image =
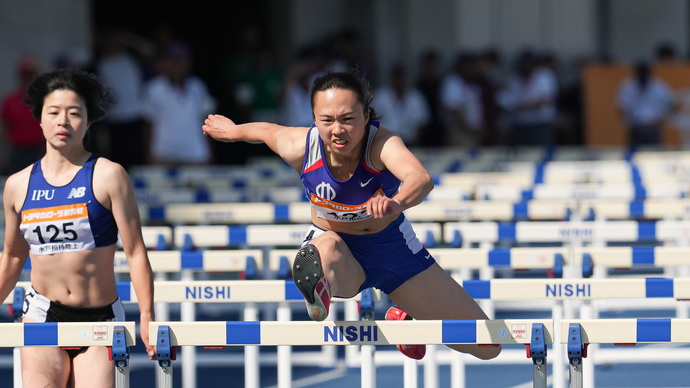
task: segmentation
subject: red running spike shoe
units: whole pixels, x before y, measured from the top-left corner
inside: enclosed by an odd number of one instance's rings
[[[408,357],[417,360],[421,360],[425,356],[426,350],[426,345],[397,345],[398,350]],[[385,320],[411,320],[414,319],[401,309],[397,307],[390,307],[387,311],[385,315]]]
[[[321,321],[325,320],[328,314],[331,300],[331,288],[328,280],[323,273],[320,256],[316,247],[311,244],[307,244],[299,250],[293,264],[293,279],[297,287],[304,297],[310,318],[315,321]]]

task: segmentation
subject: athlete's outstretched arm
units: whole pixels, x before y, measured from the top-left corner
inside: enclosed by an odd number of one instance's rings
[[[15,208],[16,198],[20,195],[25,195],[26,192],[18,189],[23,185],[17,175],[13,175],[6,181],[3,195],[5,218],[5,237],[4,248],[0,257],[0,303],[7,297],[14,287],[20,276],[24,266],[28,259],[29,255],[29,248],[27,242],[23,237],[19,228],[20,223],[19,210]]]
[[[298,170],[301,168],[305,150],[307,127],[287,127],[276,124],[261,122],[254,122],[242,124],[236,124],[230,119],[221,115],[209,115],[202,126],[203,133],[218,141],[229,142],[241,141],[255,144],[264,143],[275,153],[292,166]]]

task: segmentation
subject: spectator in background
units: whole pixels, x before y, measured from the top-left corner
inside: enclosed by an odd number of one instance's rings
[[[474,147],[478,145],[479,135],[482,129],[482,111],[480,91],[476,83],[477,69],[476,56],[465,53],[458,56],[453,63],[451,71],[444,78],[441,85],[441,106],[446,121],[447,135],[445,144],[451,146],[457,146]]]
[[[287,126],[310,126],[313,121],[311,103],[311,96],[310,91],[313,80],[322,69],[321,56],[318,49],[314,47],[308,47],[300,51],[297,59],[288,72],[284,80],[284,84],[281,94],[281,115],[280,124]]]
[[[441,55],[436,50],[430,49],[424,52],[420,57],[419,62],[419,71],[416,86],[424,97],[430,114],[430,118],[428,122],[420,131],[418,140],[420,146],[429,147],[439,147],[444,145],[444,140],[446,133],[445,125],[442,119],[440,108],[440,94],[441,84],[443,77],[443,67]]]
[[[512,144],[516,146],[554,146],[554,125],[557,113],[556,106],[558,87],[556,80],[551,71],[545,70],[539,66],[538,57],[531,51],[525,50],[518,57],[514,73],[509,80],[504,91],[499,96],[499,104],[508,112],[510,123]]]
[[[177,42],[165,47],[157,63],[158,76],[148,81],[144,87],[142,102],[143,115],[146,121],[149,157],[150,163],[175,165],[188,164],[204,164],[212,161],[209,141],[198,129],[204,117],[215,109],[216,101],[209,93],[205,82],[191,73],[192,58],[188,48],[184,43]]]
[[[675,47],[670,43],[665,42],[660,44],[656,47],[655,54],[655,58],[658,64],[671,64],[677,62],[677,53]]]
[[[476,80],[480,96],[482,111],[482,119],[483,129],[478,140],[481,146],[491,146],[498,145],[503,143],[502,132],[499,127],[500,109],[497,102],[497,96],[502,87],[500,76],[498,73],[499,59],[497,52],[491,48],[478,55],[478,74]]]
[[[558,98],[558,109],[560,138],[561,144],[574,145],[584,145],[584,123],[583,100],[583,76],[585,69],[591,62],[590,58],[583,57],[575,60],[575,71],[572,72],[572,77],[564,80],[562,88]]]
[[[110,89],[112,102],[106,107],[108,114],[104,122],[109,142],[110,150],[109,155],[112,160],[122,165],[128,171],[132,165],[143,165],[145,161],[144,134],[144,122],[141,109],[141,95],[144,82],[144,72],[139,60],[130,50],[134,50],[146,59],[153,56],[153,45],[146,42],[123,29],[115,28],[105,30],[100,47],[101,53],[95,64],[95,72]]]
[[[229,45],[221,51],[225,53],[221,63],[220,76],[221,86],[218,90],[218,111],[236,118],[238,122],[248,122],[252,120],[250,107],[238,100],[238,85],[248,78],[254,67],[253,62],[257,52],[265,39],[263,32],[259,26],[250,22],[239,28],[239,32],[235,38],[228,41]],[[221,164],[244,164],[256,149],[265,146],[249,144],[246,148],[241,145],[231,143],[213,142],[211,144],[215,157],[215,162]]]
[[[652,74],[649,65],[645,62],[638,62],[635,67],[635,74],[624,79],[619,88],[617,98],[617,104],[628,130],[629,144],[632,148],[639,145],[658,145],[662,143],[662,125],[674,107],[674,99],[671,88],[660,78]]]
[[[27,86],[40,71],[39,61],[31,55],[25,55],[18,60],[15,68],[18,84],[15,90],[4,96],[1,111],[3,132],[9,149],[9,156],[7,160],[0,161],[0,167],[6,161],[7,165],[2,170],[2,174],[10,175],[24,168],[42,157],[45,152],[45,142],[40,125],[33,117],[29,106],[25,105],[23,101]]]
[[[418,145],[419,133],[430,120],[430,113],[425,99],[421,92],[410,85],[410,79],[408,71],[404,64],[398,63],[391,67],[389,83],[379,88],[374,94],[373,103],[381,117],[380,121],[386,128],[390,128],[400,136],[408,147]]]
[[[235,91],[235,98],[242,109],[248,112],[247,116],[252,121],[277,122],[279,114],[279,109],[280,93],[283,82],[282,74],[274,62],[272,51],[267,45],[262,45],[257,48],[252,60],[252,65],[251,70],[243,80],[241,80]]]

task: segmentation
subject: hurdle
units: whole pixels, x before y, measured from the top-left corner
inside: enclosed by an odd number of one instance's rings
[[[560,322],[562,336],[560,338],[561,344],[567,344],[570,376],[570,388],[593,387],[594,383],[591,373],[585,374],[584,370],[592,369],[583,359],[588,357],[588,344],[613,344],[626,347],[633,346],[639,343],[690,343],[690,319],[670,319],[648,318],[646,319],[592,319],[564,320]],[[678,361],[667,356],[669,363]]]
[[[220,281],[170,281],[154,282],[154,303],[186,303],[190,304],[201,303],[244,303],[244,320],[249,321],[258,319],[256,303],[280,303],[278,318],[283,322],[289,321],[291,317],[290,310],[286,303],[299,302],[303,303],[304,298],[292,281],[278,280],[262,280],[244,281],[240,280]],[[333,364],[332,358],[336,354],[324,354],[320,351],[318,357],[291,357],[289,348],[283,347],[277,360],[279,375],[282,387],[289,387],[291,361],[313,365],[316,359],[320,360],[324,365]],[[245,373],[249,382],[247,387],[259,387],[259,360],[258,348],[245,348]],[[192,351],[183,364],[183,387],[193,387],[195,383],[195,358]],[[137,299],[132,282],[117,282],[118,292],[122,303],[136,303]],[[31,284],[27,282],[18,282],[17,287],[21,288],[21,292],[7,297],[4,303],[18,303],[17,311],[21,310],[23,290]],[[337,309],[338,301],[355,303],[362,299],[362,294],[350,299],[334,298],[329,319],[332,319]],[[194,320],[194,309],[183,314],[182,319],[188,322]],[[374,300],[380,299],[380,292],[372,291],[370,297]],[[22,295],[16,302],[17,295]]]
[[[659,183],[645,187],[635,183],[585,184],[579,184],[565,185],[558,183],[548,185],[540,184],[527,188],[512,186],[478,186],[476,192],[476,197],[489,200],[500,200],[518,202],[533,199],[574,199],[578,200],[585,199],[606,199],[637,200],[649,198],[663,199],[672,198],[685,198],[687,194],[686,185],[676,182],[670,182],[663,184]]]
[[[632,201],[605,199],[590,199],[581,201],[582,207],[592,214],[599,218],[606,219],[644,219],[651,220],[674,219],[680,219],[684,220],[690,218],[690,200],[686,198],[666,198],[662,199],[654,198],[647,198],[643,200]]]
[[[174,227],[174,243],[177,249],[189,249],[231,247],[241,247],[245,248],[262,247],[268,248],[275,247],[300,247],[303,242],[306,232],[312,224],[268,224],[250,223],[242,225],[182,225]],[[442,233],[441,223],[426,222],[424,223],[411,223],[414,230],[421,236],[420,240],[429,245],[434,245],[437,241],[441,241]]]
[[[591,242],[601,241],[612,242],[665,242],[681,240],[690,234],[690,221],[680,220],[662,220],[654,221],[558,221],[476,222],[448,222],[443,225],[444,242],[454,247],[460,247],[464,241],[494,243],[498,242],[549,243],[562,243],[577,240]]]
[[[113,365],[115,372],[115,383],[117,388],[129,388],[130,369],[129,360],[129,348],[136,344],[135,322],[49,322],[47,323],[0,323],[0,347],[12,347],[16,349],[27,346],[57,346],[63,348],[71,348],[104,346],[109,348],[109,360],[113,361]],[[14,387],[22,387],[21,374],[14,374]]]
[[[244,322],[151,322],[148,329],[157,336],[151,336],[149,342],[171,356],[163,359],[158,373],[164,376],[158,380],[164,383],[159,388],[172,387],[172,378],[174,349],[180,346],[207,346],[214,347],[237,346],[299,346],[322,345],[392,345],[413,343],[426,344],[519,344],[528,345],[527,356],[533,360],[534,387],[546,387],[547,367],[547,345],[553,343],[553,320],[455,320],[431,321],[345,321],[323,322],[268,322],[264,321]],[[372,356],[362,368],[362,387],[375,387],[375,371]]]
[[[244,278],[256,278],[263,267],[263,251],[259,249],[227,249],[225,250],[210,250],[196,251],[178,250],[148,251],[148,256],[153,272],[177,272],[189,270],[196,271],[208,271],[244,273]],[[116,273],[128,273],[129,269],[125,253],[121,251],[115,252],[114,269]]]
[[[171,226],[142,226],[142,236],[145,244],[149,249],[164,250],[172,246],[173,230]],[[119,235],[118,236],[117,247],[122,250],[122,243]]]

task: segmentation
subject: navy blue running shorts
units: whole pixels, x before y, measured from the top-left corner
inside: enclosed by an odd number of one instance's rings
[[[366,278],[359,291],[372,287],[377,288],[388,295],[409,279],[425,270],[435,263],[435,260],[417,237],[409,221],[402,214],[383,230],[376,233],[364,235],[355,235],[343,233],[337,233],[345,242],[355,258],[363,268]],[[307,232],[303,245],[305,245],[325,231],[312,225]]]

